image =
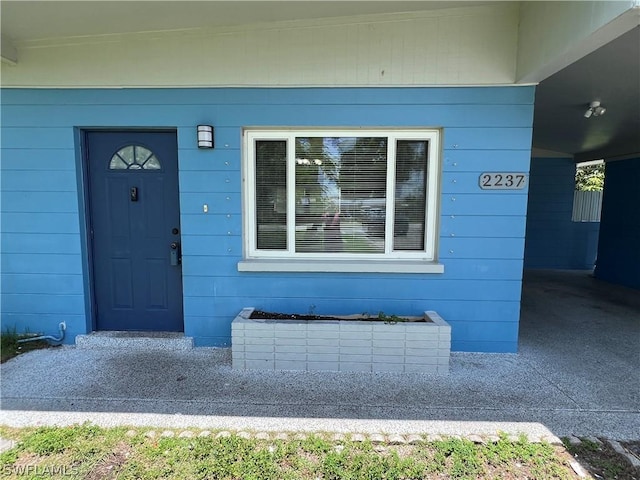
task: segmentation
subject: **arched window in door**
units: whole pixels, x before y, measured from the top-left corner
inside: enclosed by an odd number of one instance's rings
[[[109,165],[109,170],[158,170],[162,168],[160,162],[154,153],[148,149],[139,145],[129,145],[121,149],[112,156]]]

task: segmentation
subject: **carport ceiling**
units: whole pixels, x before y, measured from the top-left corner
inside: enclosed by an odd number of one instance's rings
[[[533,144],[537,148],[575,155],[577,161],[626,156],[640,152],[640,26],[631,30],[541,82],[536,91]],[[585,118],[584,114],[590,102],[599,100],[607,110],[604,116]]]

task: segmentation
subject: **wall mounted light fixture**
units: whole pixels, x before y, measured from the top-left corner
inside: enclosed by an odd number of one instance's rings
[[[197,125],[197,132],[198,148],[205,149],[210,149],[214,148],[214,130],[213,126],[207,125]]]
[[[606,112],[606,108],[602,107],[600,101],[592,101],[589,106],[587,110],[584,114],[585,119],[586,118],[590,118],[592,116],[596,117],[602,115]]]

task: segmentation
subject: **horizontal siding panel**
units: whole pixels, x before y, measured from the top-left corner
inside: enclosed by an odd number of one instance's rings
[[[12,328],[15,326],[18,333],[40,333],[57,336],[59,335],[59,324],[64,321],[67,327],[65,333],[65,343],[74,343],[76,335],[87,333],[86,328],[86,323],[84,314],[71,314],[67,313],[61,314],[39,313],[10,313],[2,312],[2,323],[3,327]],[[28,329],[23,327],[28,325]]]
[[[531,147],[532,128],[446,128],[444,138],[445,157],[449,149],[474,150],[480,150],[487,149],[494,150],[498,149],[515,150],[521,149],[529,151]]]
[[[442,237],[440,240],[440,259],[444,262],[450,258],[492,259],[513,259],[518,260],[523,258],[525,238],[462,238]]]
[[[530,86],[484,87],[482,95],[478,95],[477,87],[456,87],[424,88],[406,87],[401,89],[380,87],[374,89],[352,88],[268,88],[240,88],[156,89],[124,88],[116,91],[95,89],[52,90],[40,89],[2,89],[3,105],[154,105],[240,105],[273,106],[304,103],[321,105],[334,104],[434,104],[455,105],[459,104],[482,105],[507,105],[516,104],[533,105],[535,88]]]
[[[78,214],[70,213],[11,213],[2,213],[1,225],[3,232],[16,233],[79,233],[79,221]]]
[[[7,127],[3,126],[1,132],[1,142],[4,149],[12,148],[23,149],[73,149],[75,144],[74,141],[74,130],[70,127],[35,127],[31,128],[27,127]],[[3,116],[3,122],[6,117]]]
[[[375,316],[381,311],[415,315],[420,315],[427,310],[436,310],[446,321],[473,322],[480,322],[477,328],[482,329],[483,323],[518,323],[520,307],[518,299],[512,300],[467,301],[439,299],[428,299],[416,298],[411,300],[413,306],[409,308],[401,300],[390,298],[370,299],[348,299],[346,305],[342,299],[320,297],[300,298],[292,298],[289,304],[288,299],[268,297],[253,297],[241,295],[236,297],[215,297],[211,296],[213,280],[203,281],[207,287],[200,287],[197,279],[192,279],[191,283],[185,284],[185,289],[192,291],[199,289],[200,295],[185,296],[185,306],[189,311],[189,315],[212,315],[233,318],[245,307],[254,307],[276,312],[306,314],[313,312],[320,314],[361,314],[366,311],[370,315]]]
[[[435,310],[446,320],[468,322],[472,322],[476,321],[481,322],[489,321],[498,322],[511,322],[518,321],[520,314],[520,297],[505,301],[457,301],[436,299],[429,302],[429,309]]]
[[[293,289],[290,277],[271,275],[270,282],[258,277],[245,277],[241,279],[224,277],[213,280],[218,297],[233,297],[241,290],[243,295],[258,297],[262,296],[296,298],[304,297],[313,298],[322,297],[339,299],[344,298],[374,299],[380,295],[380,290],[384,289],[386,297],[401,300],[413,300],[417,294],[426,299],[431,298],[485,300],[509,300],[520,297],[520,282],[512,281],[449,281],[438,279],[424,280],[421,284],[416,284],[409,280],[385,280],[384,285],[380,282],[378,288],[374,288],[374,282],[350,282],[346,279],[328,279],[322,277],[304,281],[298,278]]]
[[[297,104],[281,104],[276,108],[256,108],[255,104],[215,105],[181,105],[179,109],[169,109],[164,105],[148,105],[143,108],[133,108],[128,105],[13,106],[9,105],[3,106],[3,126],[8,127],[59,127],[77,125],[95,125],[126,126],[145,125],[149,118],[154,118],[154,125],[190,127],[197,118],[216,118],[221,126],[263,125],[268,124],[307,125],[329,125],[340,117],[342,125],[362,125],[362,120],[366,118],[369,125],[424,125],[452,127],[473,127],[480,125],[487,127],[527,127],[531,125],[531,105],[476,105],[386,104],[382,107],[377,101],[369,104],[340,103],[306,105],[302,102]]]
[[[43,170],[41,171],[15,170],[3,171],[1,184],[3,191],[23,192],[21,191],[36,192],[77,192],[77,181],[75,172],[71,171]]]
[[[530,107],[525,105],[495,106],[445,105],[382,105],[377,104],[365,105],[356,105],[348,102],[340,105],[308,105],[302,104],[282,105],[277,108],[256,109],[252,106],[237,105],[230,109],[220,108],[215,117],[223,119],[223,126],[266,125],[286,125],[307,126],[330,125],[336,124],[336,118],[340,118],[339,125],[359,127],[364,126],[397,126],[474,127],[481,125],[488,127],[527,127],[531,125]]]
[[[520,216],[526,214],[527,202],[527,194],[505,194],[497,195],[485,194],[484,192],[476,194],[464,194],[442,195],[440,208],[443,215],[497,215]]]
[[[452,215],[441,217],[440,228],[440,237],[487,237],[496,238],[500,237],[523,238],[525,235],[526,223],[526,216],[494,216],[486,215],[482,216]]]
[[[59,213],[78,213],[78,200],[76,192],[62,192],[40,191],[11,191],[3,190],[1,197],[1,212],[27,212],[34,213],[38,212]]]
[[[572,213],[572,197],[570,196],[563,195],[559,197],[539,197],[534,198],[530,197],[528,203],[528,212],[546,212],[550,213],[567,212]]]
[[[84,313],[85,308],[83,295],[54,295],[32,294],[6,294],[2,293],[2,304],[3,312],[10,313],[28,313],[32,314],[36,313],[49,314],[74,314],[79,315]]]
[[[238,172],[232,172],[221,174],[218,172],[207,172],[183,171],[179,173],[180,189],[183,192],[241,192],[241,187],[240,176]]]
[[[72,149],[60,149],[52,151],[49,149],[40,149],[32,148],[28,145],[24,145],[25,149],[11,148],[2,148],[0,151],[0,157],[2,160],[2,169],[3,173],[12,170],[29,170],[34,171],[54,169],[59,172],[66,171],[76,171],[76,152]],[[4,143],[5,134],[3,132],[3,141]]]
[[[231,298],[227,297],[219,298],[214,298],[212,302],[204,304],[206,309],[201,313],[192,313],[195,315],[204,315],[205,311],[211,315],[226,319],[233,318],[240,312],[242,308],[249,307],[254,307],[262,303],[259,299],[241,296]],[[192,312],[198,312],[198,302],[197,297],[193,296],[189,301],[190,305],[189,307]],[[308,313],[309,309],[309,305],[308,304],[304,310],[297,313]],[[325,299],[318,299],[318,303],[327,302]],[[317,304],[315,308],[319,308]]]
[[[531,188],[536,188],[538,195],[544,195],[555,198],[561,197],[559,198],[565,197],[572,201],[575,184],[573,183],[565,184],[551,181],[540,184],[538,180],[534,180],[530,187]]]
[[[36,294],[59,295],[82,295],[84,289],[82,275],[40,274],[3,274],[1,275],[3,293],[10,294]]]
[[[212,237],[208,235],[183,235],[182,240],[182,248],[184,253],[188,253],[190,255],[200,256],[211,255],[215,255],[215,251],[219,248],[212,244],[220,240],[216,237]]]
[[[195,256],[197,255],[185,255],[183,250],[182,268],[183,278],[191,276],[227,275],[232,276],[238,274],[237,267],[237,263],[243,259],[241,257],[242,253],[241,242],[234,241],[234,247],[241,247],[236,249],[235,253],[226,251],[217,255]]]
[[[242,238],[238,235],[211,235],[204,232],[193,232],[185,229],[183,224],[183,229],[184,235],[191,237],[194,236],[203,235],[210,239],[211,243],[211,251],[207,254],[212,256],[233,255],[242,255],[243,251],[242,246]],[[189,255],[189,238],[185,246],[183,242],[183,247],[182,251],[183,255],[183,274],[184,272],[185,262],[189,260],[184,256]],[[197,262],[199,257],[194,255]],[[209,226],[206,228],[214,228]]]
[[[518,342],[517,337],[508,341],[476,341],[463,339],[457,340],[452,340],[451,347],[451,351],[457,352],[502,353],[516,353],[518,348]]]
[[[216,214],[189,214],[181,216],[181,226],[183,235],[201,235],[224,236],[239,236],[242,234],[241,227],[241,222],[238,215],[228,218],[224,215]],[[220,239],[211,238],[212,244]]]
[[[241,193],[237,192],[228,192],[224,193],[216,192],[200,192],[196,193],[188,192],[180,192],[180,210],[183,215],[187,215],[204,214],[203,209],[204,204],[208,205],[208,215],[241,215],[242,211]]]
[[[409,301],[383,298],[377,299],[342,299],[309,297],[293,298],[269,297],[217,297],[212,299],[207,297],[185,297],[185,307],[190,312],[186,317],[200,316],[205,320],[215,316],[230,322],[243,308],[250,307],[272,312],[306,314],[313,313],[323,315],[366,314],[376,317],[380,311],[402,315],[422,315],[424,311],[435,310],[447,321],[464,323],[477,322],[480,329],[485,322],[498,323],[511,323],[518,322],[520,307],[519,300],[509,301],[499,300],[475,301],[436,299],[413,299]]]
[[[195,118],[205,118],[213,112],[218,107],[201,105],[182,105],[176,109],[170,109],[163,105],[147,105],[143,108],[134,108],[130,105],[98,105],[35,105],[3,106],[3,126],[8,127],[68,127],[76,125],[84,126],[99,125],[108,125],[112,127],[124,127],[147,126],[150,118],[154,118],[154,125],[158,126],[169,127],[193,125]]]
[[[518,280],[522,279],[523,265],[522,259],[482,259],[474,258],[470,259],[454,258],[448,258],[442,262],[446,268],[443,277],[448,280],[472,280],[476,279],[499,280]]]
[[[199,296],[195,297],[185,296],[183,302],[183,310],[185,317],[199,316],[204,315],[215,315],[216,313],[213,307],[213,298],[209,296]]]
[[[0,255],[2,273],[35,274],[73,274],[82,275],[81,255],[49,254],[27,254],[15,253],[10,255]]]
[[[231,324],[228,317],[210,312],[212,313],[206,316],[190,315],[185,315],[185,326],[185,336],[204,337],[215,337],[228,338],[230,341],[231,333]]]
[[[180,149],[179,154],[179,170],[184,171],[227,172],[239,172],[241,169],[241,151],[238,149],[225,149],[219,142],[217,127],[214,132],[214,139],[215,147],[213,151],[209,150]],[[191,142],[195,141],[192,134]]]
[[[448,258],[441,260],[445,268],[444,274],[440,274],[435,277],[450,280],[520,280],[522,275],[522,259],[489,259],[467,258]],[[217,276],[238,276],[237,265],[241,258],[237,256],[190,255],[183,258],[183,279],[194,277],[193,282],[197,282],[202,278]],[[301,279],[308,278],[312,279],[329,275],[329,278],[345,278],[355,282],[381,282],[390,279],[406,278],[406,274],[369,274],[347,273],[342,274],[302,273],[297,272],[291,276],[292,282]],[[185,295],[196,295],[188,291],[187,285],[192,285],[191,281],[184,280]],[[420,281],[434,277],[431,275],[427,274],[417,277]],[[258,274],[269,278],[271,273]]]
[[[452,334],[461,339],[467,339],[475,341],[491,341],[496,338],[511,338],[517,340],[518,336],[518,319],[517,317],[508,322],[500,321],[472,322],[466,321],[449,321],[452,325]]]
[[[530,159],[530,150],[471,150],[449,149],[443,154],[443,171],[448,172],[476,172],[479,174],[483,172],[497,172],[501,171],[520,172],[525,173],[529,171]]]
[[[3,232],[1,235],[1,247],[3,254],[80,254],[81,248],[79,235],[75,234],[13,233]]]
[[[231,347],[231,337],[194,337],[194,347]]]

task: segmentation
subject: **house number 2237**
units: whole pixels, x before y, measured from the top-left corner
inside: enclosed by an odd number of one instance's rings
[[[521,189],[525,188],[527,181],[527,175],[523,173],[507,172],[485,172],[480,175],[479,180],[479,185],[481,189]]]

